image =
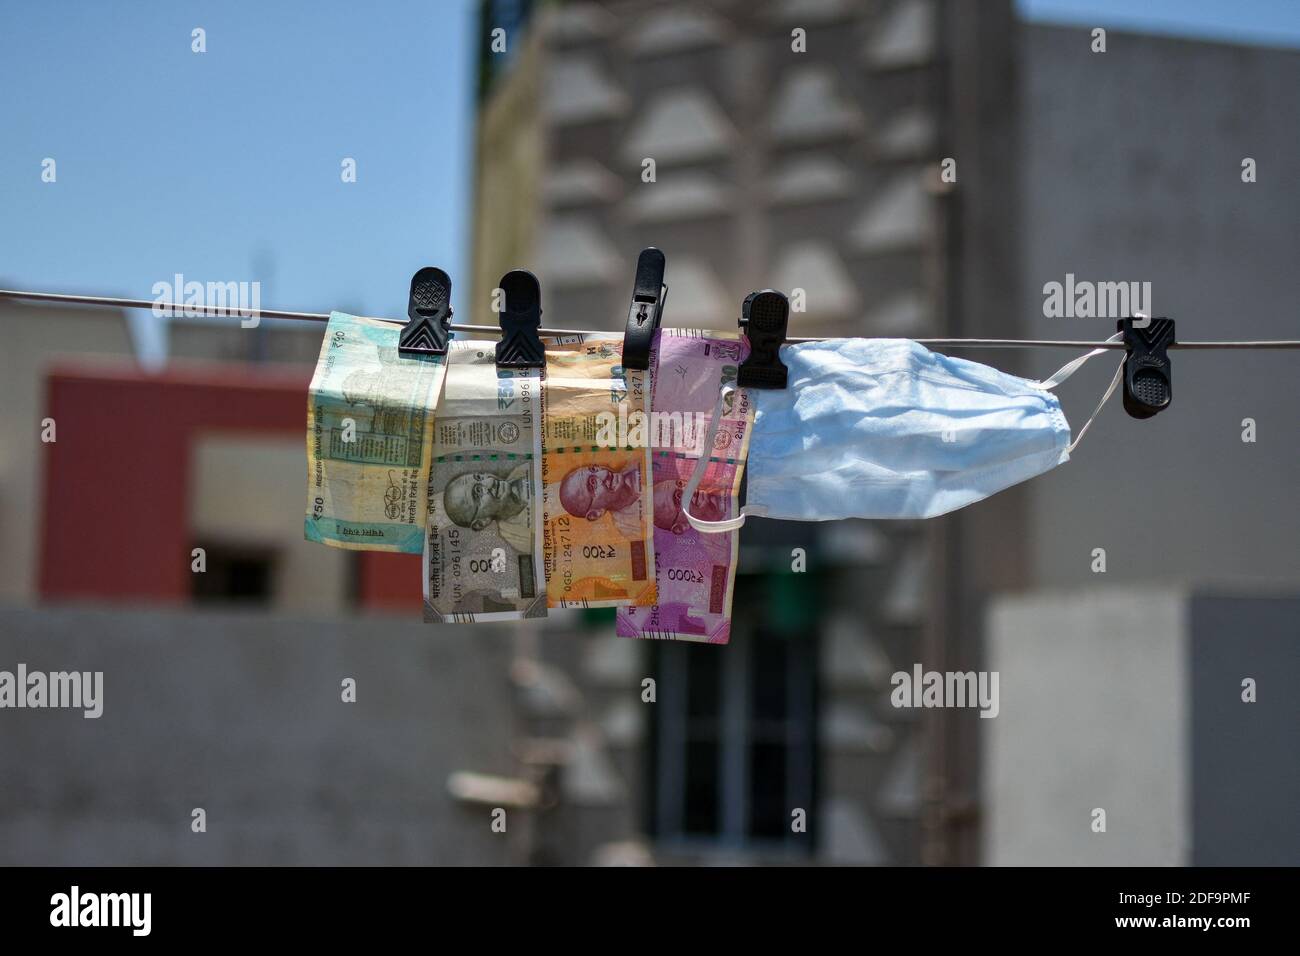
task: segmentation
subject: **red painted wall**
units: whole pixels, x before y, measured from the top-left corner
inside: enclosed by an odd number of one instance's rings
[[[304,441],[303,482],[306,478],[305,422],[309,374],[258,369],[239,364],[176,366],[156,375],[129,368],[115,371],[67,366],[52,369],[47,378],[47,414],[56,421],[57,441],[45,445],[39,587],[43,599],[83,598],[178,603],[189,601],[191,535],[188,526],[192,442],[198,434],[213,431],[296,435]],[[358,601],[363,606],[418,607],[420,603],[419,557],[359,552]]]
[[[398,609],[413,608],[422,610],[421,556],[412,554],[399,554],[379,552],[360,552],[361,558],[358,569],[358,588],[359,602],[365,607]]]

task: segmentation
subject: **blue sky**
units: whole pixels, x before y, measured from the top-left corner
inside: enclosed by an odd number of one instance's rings
[[[404,314],[409,276],[422,265],[440,264],[455,277],[468,277],[475,12],[472,0],[312,0],[137,0],[111,3],[64,0],[4,0],[0,37],[0,281],[10,287],[152,298],[151,286],[178,273],[200,281],[261,281],[263,307],[312,311],[345,310],[398,317]],[[1034,19],[1300,46],[1300,0],[1018,0],[1022,14]],[[136,324],[145,351],[157,357],[164,341],[144,311]],[[342,158],[357,160],[358,182],[340,182]],[[206,29],[207,53],[191,52],[191,30]],[[41,182],[41,162],[56,159],[58,182]],[[467,281],[455,284],[457,310],[465,317]]]
[[[152,298],[151,286],[177,272],[201,281],[262,281],[262,307],[320,311],[337,308],[384,315],[404,316],[410,275],[423,264],[440,264],[454,276],[466,276],[475,16],[469,0],[261,2],[254,0],[146,0],[108,3],[59,0],[4,0],[0,33],[0,283],[12,287]],[[344,156],[357,159],[357,183],[345,185],[339,177]],[[41,183],[41,162],[47,156],[57,161],[57,183]],[[207,53],[191,52],[191,30],[206,29]]]
[[[1021,17],[1090,27],[1099,26],[1132,32],[1164,34],[1222,41],[1292,47],[1300,46],[1300,0],[1016,0]]]

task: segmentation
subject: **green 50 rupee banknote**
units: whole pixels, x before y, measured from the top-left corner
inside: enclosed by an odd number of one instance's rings
[[[445,355],[399,355],[398,346],[401,324],[332,312],[310,387],[307,416],[308,479],[305,538],[338,548],[414,553],[423,552],[427,509],[427,482],[432,454],[434,415],[446,374]]]

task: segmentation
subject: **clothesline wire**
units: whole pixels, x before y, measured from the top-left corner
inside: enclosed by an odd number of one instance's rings
[[[0,290],[0,298],[143,309],[164,308],[183,315],[198,315],[222,318],[236,318],[241,315],[236,308],[159,302],[149,300],[17,290]],[[920,338],[912,340],[924,345],[938,347],[1009,348],[1032,347],[1094,349],[1125,349],[1124,342],[1065,340],[958,338]],[[1168,348],[1196,349],[1300,349],[1300,340],[1257,340],[1253,341],[1174,341]],[[326,322],[330,314],[263,309],[257,309],[257,317],[265,318]],[[499,336],[501,329],[496,326],[451,323],[451,331]],[[583,334],[607,335],[620,330],[580,330],[541,327],[538,334],[548,336]],[[792,343],[823,341],[824,337],[790,337],[786,341]],[[381,318],[399,325],[404,323],[400,320]]]

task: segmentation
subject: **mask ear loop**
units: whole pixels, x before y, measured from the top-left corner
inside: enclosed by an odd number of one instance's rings
[[[1120,361],[1109,385],[1093,412],[1066,449],[1067,456],[1073,452],[1099,413],[1116,389],[1121,379],[1124,365],[1124,356]],[[1063,383],[1091,358],[1104,353],[1108,349],[1098,348],[1068,363],[1047,379],[1037,382],[1037,386],[1045,390],[1050,390]],[[1107,339],[1107,343],[1123,341],[1123,333],[1119,332]]]
[[[717,533],[735,530],[741,527],[750,513],[758,513],[745,506],[736,517],[717,521],[710,521],[695,517],[690,512],[690,505],[710,462],[709,452],[713,449],[723,412],[725,398],[737,388],[734,384],[728,383],[721,387],[718,400],[714,410],[700,456],[683,493],[682,506],[683,513],[689,522],[696,530],[706,533]]]

